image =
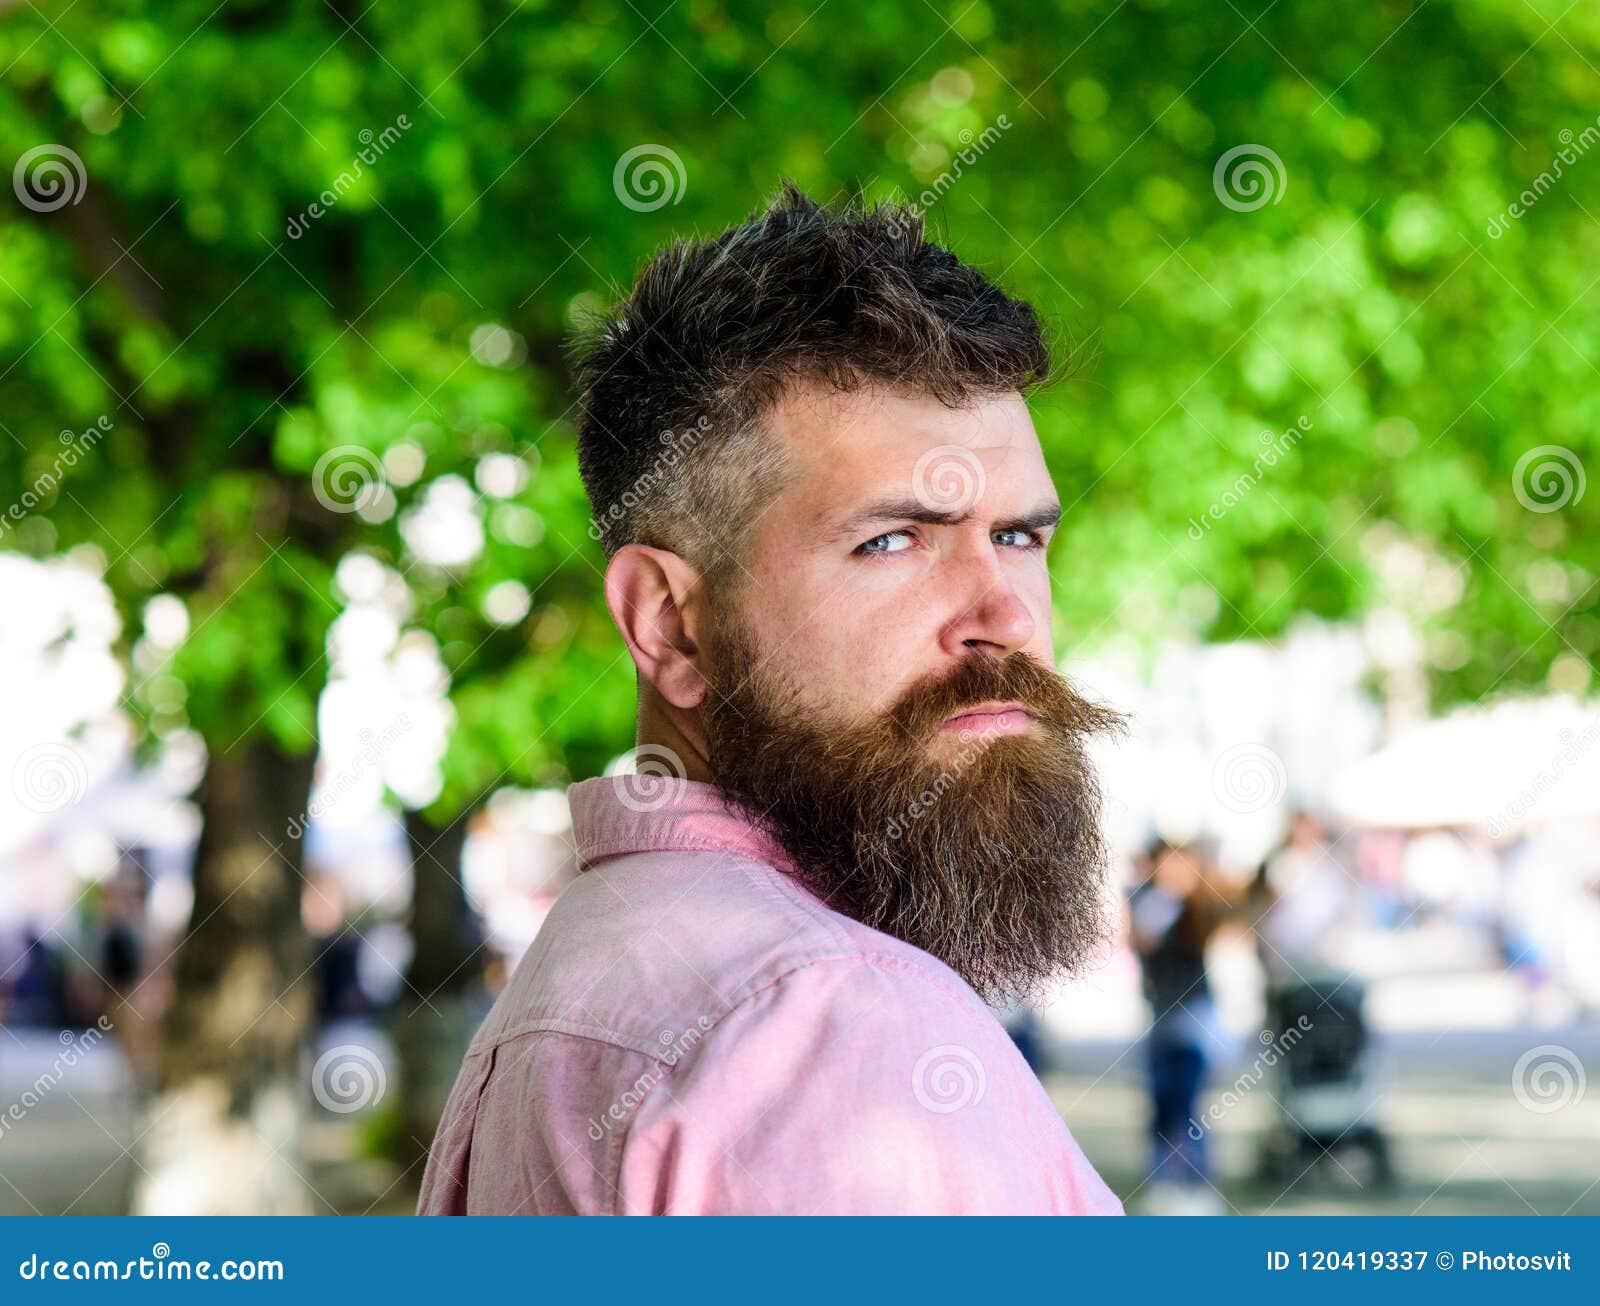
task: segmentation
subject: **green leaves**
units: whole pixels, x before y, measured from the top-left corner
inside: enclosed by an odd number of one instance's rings
[[[1069,510],[1054,557],[1065,638],[1273,635],[1300,610],[1348,616],[1389,595],[1375,571],[1379,525],[1465,577],[1456,601],[1416,614],[1437,637],[1436,685],[1446,697],[1543,682],[1555,658],[1592,660],[1600,650],[1600,491],[1530,510],[1517,467],[1531,448],[1563,447],[1587,479],[1600,474],[1599,153],[1582,145],[1600,99],[1600,39],[1580,12],[1538,18],[1521,3],[1239,13],[1190,0],[1118,9],[1005,1],[949,9],[952,31],[923,3],[851,11],[722,2],[651,13],[456,1],[340,12],[320,4],[118,3],[0,21],[0,165],[47,141],[77,152],[89,182],[80,201],[51,212],[0,204],[0,442],[0,484],[29,485],[73,431],[108,414],[115,428],[0,545],[43,552],[94,542],[127,616],[166,587],[190,600],[193,632],[177,657],[190,721],[220,747],[257,733],[309,743],[339,557],[356,546],[401,570],[451,672],[457,717],[442,804],[468,800],[499,775],[527,780],[591,771],[628,744],[634,678],[599,601],[599,556],[576,474],[563,346],[576,306],[611,301],[661,241],[736,221],[789,174],[818,194],[934,195],[929,221],[952,245],[1099,347],[1094,368],[1039,398],[1035,416]],[[416,555],[403,524],[441,476],[472,486],[483,544],[469,563],[439,567]],[[611,171],[623,152],[648,142],[672,149],[686,169],[677,201],[645,212],[618,202]],[[319,460],[348,447],[374,469],[371,501],[331,509],[314,491]],[[492,453],[520,457],[527,481],[506,497],[476,489],[478,463]],[[1218,160],[1248,145],[1268,193],[1219,191]],[[491,592],[510,580],[528,590],[527,616],[502,627],[484,615]],[[1267,465],[1262,453],[1291,429],[1301,432]]]

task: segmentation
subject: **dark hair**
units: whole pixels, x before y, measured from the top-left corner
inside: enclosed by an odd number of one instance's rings
[[[825,208],[788,183],[768,208],[707,241],[676,241],[658,252],[642,271],[629,297],[580,344],[575,357],[581,393],[578,445],[580,469],[594,514],[591,531],[609,555],[632,541],[674,550],[709,572],[738,552],[745,528],[780,489],[781,456],[758,430],[761,419],[792,381],[819,381],[847,391],[874,383],[932,396],[954,407],[991,394],[1025,390],[1047,378],[1051,360],[1035,312],[948,251],[926,240],[921,213],[909,206]]]

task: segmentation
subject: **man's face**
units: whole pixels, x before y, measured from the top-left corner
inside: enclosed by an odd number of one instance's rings
[[[1015,393],[954,410],[932,398],[864,391],[844,394],[807,386],[792,393],[769,417],[771,436],[782,444],[792,469],[786,489],[759,520],[738,578],[740,619],[759,641],[765,669],[802,692],[811,709],[837,719],[859,720],[886,711],[915,681],[950,670],[973,653],[1025,653],[1044,666],[1052,665],[1051,599],[1044,551],[1059,515],[1059,504],[1025,403]],[[1026,728],[1013,717],[967,722],[997,730]]]
[[[709,765],[717,782],[780,840],[809,887],[836,909],[938,956],[989,998],[1026,993],[1087,958],[1104,936],[1103,871],[1096,788],[1083,741],[1117,724],[1116,714],[1080,698],[1052,667],[1044,546],[1059,510],[1026,409],[1015,396],[956,411],[929,400],[882,396],[821,397],[812,392],[784,405],[773,424],[797,467],[757,530],[737,594],[718,611],[708,645],[704,721]]]

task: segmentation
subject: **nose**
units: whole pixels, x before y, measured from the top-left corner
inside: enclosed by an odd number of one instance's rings
[[[992,546],[987,545],[979,556],[947,564],[955,608],[941,635],[941,647],[950,657],[963,658],[977,650],[1001,657],[1025,648],[1035,636],[1036,618],[996,559]]]

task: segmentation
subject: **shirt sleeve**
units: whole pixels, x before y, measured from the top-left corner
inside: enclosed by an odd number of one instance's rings
[[[974,997],[965,998],[891,962],[853,956],[807,964],[748,996],[712,1027],[701,1044],[654,1087],[628,1132],[618,1170],[618,1211],[631,1213],[766,1214],[1121,1214],[1121,1207],[1080,1151],[1042,1088],[996,1020]]]

